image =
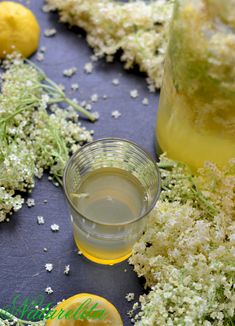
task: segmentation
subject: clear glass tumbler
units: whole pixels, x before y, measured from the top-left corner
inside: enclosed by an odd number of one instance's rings
[[[142,235],[148,215],[155,205],[160,194],[160,174],[156,163],[149,154],[133,142],[117,138],[105,138],[85,145],[81,148],[70,158],[65,169],[63,182],[64,184],[64,189],[69,205],[70,214],[73,227],[74,238],[78,248],[87,258],[95,262],[103,264],[114,264],[124,260],[130,256],[133,245],[139,238]],[[79,196],[79,189],[83,181],[93,172],[100,176],[102,183],[102,175],[98,173],[104,169],[113,169],[113,171],[123,172],[128,177],[135,178],[142,187],[144,196],[143,200],[144,204],[139,212],[137,216],[119,216],[119,210],[111,211],[110,218],[103,220],[94,216],[87,216],[82,210],[81,198],[78,202],[76,196]],[[128,183],[126,188],[124,185],[120,192],[120,198],[128,206],[131,201],[132,193],[128,193],[129,188]],[[115,193],[117,184],[113,183],[109,184],[110,194]],[[115,215],[115,221],[112,219]]]

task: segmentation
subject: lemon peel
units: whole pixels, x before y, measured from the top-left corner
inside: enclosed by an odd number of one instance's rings
[[[118,326],[122,326],[123,324],[122,320],[117,310],[113,304],[104,298],[97,295],[86,293],[80,293],[69,298],[63,301],[56,307],[54,311],[50,311],[46,317],[44,318],[48,319],[45,326],[60,326],[93,325],[100,326],[107,325]],[[55,312],[58,317],[54,318],[54,312]],[[78,311],[77,317],[75,317],[75,312]],[[51,318],[48,316],[52,316]]]

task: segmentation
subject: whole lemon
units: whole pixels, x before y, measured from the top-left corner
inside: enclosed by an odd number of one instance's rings
[[[13,2],[8,1],[0,2],[0,59],[4,59],[6,55],[15,51],[20,52],[23,57],[27,57],[31,55],[37,49],[39,41],[40,32],[40,28],[38,23],[35,17],[31,11],[23,5]]]

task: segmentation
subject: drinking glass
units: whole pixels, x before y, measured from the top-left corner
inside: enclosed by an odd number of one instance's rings
[[[147,220],[147,216],[154,207],[160,194],[160,174],[156,163],[148,153],[133,142],[124,139],[114,138],[105,138],[90,143],[83,146],[70,158],[65,169],[63,181],[65,194],[68,202],[74,237],[77,246],[84,256],[93,261],[98,263],[111,265],[122,261],[129,257],[134,243],[139,239],[143,232]],[[97,221],[96,217],[85,216],[74,200],[72,194],[77,193],[82,181],[88,174],[102,168],[116,168],[121,170],[136,178],[144,189],[145,204],[141,212],[138,216],[123,221],[122,216],[120,216],[120,222],[110,223]],[[123,189],[124,194],[126,189]]]

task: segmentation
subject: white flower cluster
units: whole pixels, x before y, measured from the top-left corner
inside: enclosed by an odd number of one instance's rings
[[[141,1],[133,1],[126,3],[108,0],[47,0],[48,10],[58,10],[59,12],[61,21],[84,28],[87,33],[87,40],[89,44],[94,50],[97,57],[107,56],[107,61],[112,61],[115,53],[119,50],[124,51],[120,59],[125,62],[125,68],[129,69],[136,64],[140,66],[140,71],[147,72],[149,82],[157,88],[161,87],[163,72],[163,64],[168,37],[168,26],[172,13],[172,1],[163,0],[159,0],[147,2]]]
[[[20,195],[16,195],[14,191],[12,190],[6,190],[4,187],[0,186],[0,222],[4,221],[6,217],[7,214],[12,214],[12,211],[16,211],[20,209],[21,208],[24,201],[24,200]]]
[[[34,176],[41,177],[45,169],[49,170],[53,177],[58,181],[63,174],[63,170],[70,153],[77,149],[84,142],[93,140],[89,131],[88,131],[78,123],[78,115],[71,107],[67,110],[62,110],[55,103],[51,109],[51,114],[46,110],[50,105],[50,101],[55,102],[65,101],[66,99],[62,92],[43,82],[45,76],[34,67],[25,63],[18,57],[12,59],[4,63],[5,71],[1,77],[2,81],[0,99],[0,140],[1,144],[0,155],[0,222],[5,220],[7,214],[17,210],[22,207],[23,199],[18,193],[21,192],[30,191],[34,186]]]
[[[232,325],[234,320],[235,298],[234,284],[235,264],[235,160],[231,160],[223,170],[219,170],[216,166],[210,163],[206,163],[204,168],[200,169],[197,175],[193,176],[188,168],[179,163],[166,159],[164,156],[159,164],[163,181],[163,189],[161,198],[152,212],[145,232],[141,239],[134,247],[132,256],[130,260],[139,276],[144,276],[146,280],[146,287],[150,287],[149,295],[140,296],[141,310],[135,317],[136,325],[147,326],[151,325],[168,326],[179,325],[192,326],[205,325],[203,326],[215,325],[219,326]]]

